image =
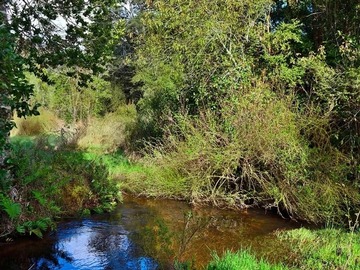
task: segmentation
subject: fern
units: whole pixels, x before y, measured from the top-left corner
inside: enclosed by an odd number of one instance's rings
[[[30,235],[35,234],[37,237],[42,238],[43,236],[43,234],[41,230],[39,229],[41,228],[36,228],[29,231],[29,233]]]
[[[2,208],[2,210],[4,210],[12,220],[18,217],[21,213],[21,205],[18,203],[13,202],[11,199],[2,195],[0,195],[0,205]]]
[[[33,192],[32,190],[32,193],[34,197],[40,204],[40,205],[45,206],[47,204],[47,200],[44,198],[42,193],[41,192],[41,191],[34,190]]]
[[[43,231],[47,230],[49,226],[51,223],[51,222],[50,218],[44,218],[37,220],[35,223],[36,227]]]
[[[24,225],[19,225],[16,227],[16,231],[21,234],[25,234],[26,230]]]
[[[31,235],[33,234],[40,238],[44,237],[43,236],[43,232],[47,230],[49,227],[52,228],[53,228],[53,224],[54,225],[50,218],[46,217],[47,218],[40,218],[34,221],[28,221],[20,225],[18,225],[16,229],[19,233],[24,234],[27,232]]]

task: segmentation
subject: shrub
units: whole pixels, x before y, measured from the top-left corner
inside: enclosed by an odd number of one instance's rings
[[[250,205],[259,205],[270,208],[275,207],[281,213],[285,212],[290,216],[316,222],[323,222],[330,219],[339,221],[344,216],[345,196],[348,204],[353,206],[359,203],[359,196],[355,188],[345,182],[341,182],[347,172],[346,157],[330,146],[312,146],[304,135],[304,124],[298,120],[299,114],[290,109],[293,103],[292,99],[280,99],[262,84],[250,92],[246,92],[230,101],[225,101],[220,112],[208,110],[202,112],[199,117],[177,116],[177,124],[163,132],[168,135],[162,144],[150,145],[142,161],[144,171],[128,174],[127,186],[132,186],[135,192],[172,197],[181,197],[189,199],[196,203],[210,202],[219,205],[248,207]]]

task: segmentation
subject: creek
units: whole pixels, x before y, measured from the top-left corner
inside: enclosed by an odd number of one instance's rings
[[[277,231],[298,228],[301,224],[283,219],[273,214],[265,214],[264,210],[256,210],[240,211],[219,209],[211,207],[194,208],[183,202],[171,200],[157,200],[129,197],[125,197],[124,202],[117,207],[112,213],[91,215],[91,217],[60,221],[57,230],[46,234],[41,240],[30,237],[17,240],[12,243],[8,243],[0,245],[0,269],[84,269],[88,270],[103,269],[150,269],[171,269],[174,261],[192,261],[194,267],[201,270],[211,259],[212,252],[216,252],[221,255],[225,250],[237,251],[242,248],[250,249],[258,256],[265,257],[274,262],[281,260],[286,253],[287,246],[278,240],[275,235]]]

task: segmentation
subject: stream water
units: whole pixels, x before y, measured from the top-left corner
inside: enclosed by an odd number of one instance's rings
[[[289,221],[272,214],[265,214],[263,210],[238,211],[217,209],[209,207],[193,208],[183,202],[168,200],[152,200],[126,197],[124,201],[116,210],[109,214],[96,215],[86,218],[60,222],[56,231],[46,234],[43,239],[27,238],[0,245],[0,269],[84,269],[88,270],[103,269],[171,269],[174,260],[185,261],[192,261],[194,266],[200,269],[210,261],[212,252],[220,254],[227,250],[235,251],[242,248],[249,248],[259,256],[265,256],[271,261],[277,261],[285,252],[286,246],[277,240],[275,232],[279,230],[285,230],[300,227],[301,224]]]

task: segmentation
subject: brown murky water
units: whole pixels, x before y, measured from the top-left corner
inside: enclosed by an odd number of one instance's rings
[[[278,241],[274,233],[278,230],[285,230],[300,227],[301,224],[289,221],[272,214],[265,214],[263,210],[250,210],[246,212],[216,209],[211,207],[193,208],[183,202],[168,200],[152,200],[128,197],[115,211],[109,214],[97,215],[84,219],[67,221],[60,223],[56,232],[49,233],[42,239],[23,239],[14,243],[0,245],[0,269],[139,269],[170,269],[174,260],[185,261],[193,261],[193,265],[200,270],[211,258],[212,252],[222,253],[227,250],[235,251],[242,248],[249,248],[259,256],[264,256],[272,261],[276,261],[284,255],[285,246]]]

